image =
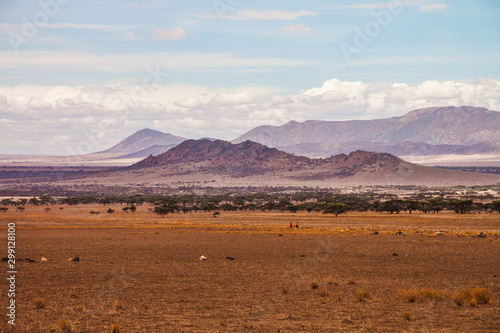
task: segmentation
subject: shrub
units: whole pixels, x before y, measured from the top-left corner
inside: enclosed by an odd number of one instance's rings
[[[59,328],[63,331],[61,332],[71,332],[73,330],[73,326],[70,322],[66,320],[63,320],[58,323]]]
[[[411,303],[415,302],[417,300],[418,296],[418,291],[414,289],[407,290],[403,289],[398,291],[398,295],[402,298]]]
[[[118,324],[114,324],[110,326],[109,327],[109,331],[112,333],[119,333],[121,332],[121,328]]]
[[[485,288],[474,288],[472,291],[472,293],[478,304],[489,304],[491,301],[491,292]]]
[[[115,309],[118,310],[123,310],[124,307],[122,302],[118,300],[115,300]]]
[[[419,290],[415,289],[406,290],[406,289],[397,291],[399,296],[409,302],[428,300],[439,301],[452,300],[457,306],[462,306],[466,303],[471,306],[474,306],[478,304],[489,304],[491,301],[491,291],[485,288],[475,288],[471,289],[469,288],[461,289],[453,293],[449,291],[430,288],[423,288]]]
[[[489,304],[491,301],[491,293],[488,289],[484,288],[477,287],[472,289],[468,288],[462,289],[454,293],[453,300],[458,306],[462,306],[467,302],[470,306],[474,306],[478,304]]]
[[[45,308],[45,303],[43,299],[41,298],[37,298],[35,299],[34,300],[35,308],[37,309],[41,309]]]
[[[356,299],[361,302],[363,302],[371,298],[370,292],[369,292],[365,290],[361,290],[363,291],[359,291],[356,295]]]

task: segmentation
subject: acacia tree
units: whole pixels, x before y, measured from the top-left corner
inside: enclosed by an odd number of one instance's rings
[[[153,210],[153,212],[163,217],[167,215],[171,210],[165,205],[161,206],[155,206]]]
[[[407,211],[408,211],[410,215],[412,212],[413,211],[421,209],[421,206],[419,202],[417,201],[412,200],[408,200],[404,202],[405,207]]]
[[[495,211],[500,213],[500,201],[493,201],[490,206],[492,211]]]
[[[323,213],[324,214],[333,214],[336,216],[338,216],[340,214],[346,213],[350,210],[350,206],[343,204],[335,203],[327,206],[327,207]]]
[[[381,210],[393,214],[395,211],[398,215],[403,208],[403,201],[398,199],[391,199],[382,203]]]

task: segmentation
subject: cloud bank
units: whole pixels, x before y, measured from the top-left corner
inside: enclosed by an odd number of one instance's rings
[[[219,89],[190,85],[112,86],[28,86],[0,87],[0,125],[3,131],[0,141],[3,153],[68,154],[77,150],[82,141],[92,142],[85,148],[90,152],[106,149],[139,129],[149,127],[189,138],[214,137],[230,140],[259,125],[281,125],[291,120],[302,121],[311,119],[330,120],[369,119],[398,116],[415,109],[434,106],[463,105],[478,106],[500,111],[500,81],[492,79],[480,79],[474,82],[437,81],[431,80],[414,86],[404,83],[378,82],[372,83],[343,81],[334,78],[317,87],[287,95],[280,94],[278,88],[250,86]]]

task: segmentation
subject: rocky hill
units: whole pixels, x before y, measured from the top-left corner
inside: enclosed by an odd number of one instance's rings
[[[132,168],[156,167],[177,164],[197,164],[200,171],[204,172],[209,171],[217,173],[229,174],[237,176],[245,176],[280,170],[286,166],[287,169],[294,168],[299,168],[311,162],[309,158],[296,156],[254,142],[248,141],[237,144],[232,144],[226,141],[218,140],[213,141],[208,139],[200,140],[188,140],[164,153],[157,156],[152,155],[145,159],[133,165]]]
[[[250,141],[234,144],[225,141],[195,140],[188,140],[158,156],[151,156],[131,166],[129,170],[141,170],[148,169],[163,170],[163,174],[172,177],[176,175],[197,174],[204,174],[225,175],[233,177],[253,177],[258,175],[303,181],[315,180],[361,178],[375,181],[380,178],[401,177],[425,177],[425,172],[435,171],[439,173],[441,170],[414,165],[390,154],[358,151],[347,154],[342,154],[322,159],[314,159],[290,154]]]

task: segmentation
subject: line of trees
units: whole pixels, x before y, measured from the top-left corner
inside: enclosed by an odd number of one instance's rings
[[[0,204],[6,208],[15,205],[20,212],[24,206],[72,205],[86,205],[90,204],[107,206],[126,205],[122,210],[126,212],[135,212],[137,206],[146,205],[155,205],[154,212],[162,216],[172,213],[179,212],[187,213],[201,211],[207,212],[220,211],[278,211],[295,213],[300,211],[315,212],[320,212],[337,215],[353,211],[363,212],[370,211],[393,214],[404,212],[410,214],[416,211],[427,213],[438,213],[444,210],[452,211],[463,214],[470,213],[487,213],[500,212],[500,201],[483,202],[470,199],[464,200],[436,198],[428,199],[401,199],[394,195],[386,194],[363,193],[359,194],[313,193],[277,194],[268,194],[255,193],[246,195],[187,195],[165,196],[146,196],[142,195],[126,196],[90,196],[55,198],[48,196],[35,197],[28,199],[2,199]]]

